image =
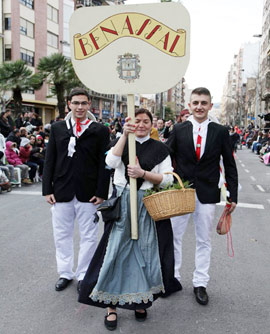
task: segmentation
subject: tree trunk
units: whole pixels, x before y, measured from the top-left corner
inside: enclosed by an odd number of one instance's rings
[[[13,89],[13,94],[14,106],[14,110],[16,117],[18,114],[18,113],[22,112],[22,100],[21,89],[18,87],[17,87]]]
[[[65,117],[65,109],[66,103],[64,93],[64,86],[61,84],[57,85],[55,85],[57,95],[57,99],[58,103],[57,104],[59,113],[59,117],[64,119]]]

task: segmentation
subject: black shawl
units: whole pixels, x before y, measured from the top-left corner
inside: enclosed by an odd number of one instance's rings
[[[136,141],[136,155],[139,161],[141,168],[146,171],[150,171],[157,165],[163,161],[169,154],[169,150],[167,146],[161,142],[150,138],[141,144],[140,142]],[[127,165],[129,164],[128,149],[128,141],[127,141],[124,148],[122,156],[122,160],[125,166],[125,176],[128,183],[129,183],[129,178],[127,172]],[[144,180],[143,178],[137,178],[137,189],[140,189],[141,185],[143,184]],[[120,138],[111,143],[110,147],[113,147]]]

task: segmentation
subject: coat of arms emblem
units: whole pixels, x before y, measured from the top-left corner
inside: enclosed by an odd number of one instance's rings
[[[119,78],[129,83],[132,82],[140,77],[139,75],[141,68],[139,64],[140,60],[139,59],[139,55],[132,55],[131,53],[127,53],[121,56],[118,56],[118,63],[117,70],[119,74]]]

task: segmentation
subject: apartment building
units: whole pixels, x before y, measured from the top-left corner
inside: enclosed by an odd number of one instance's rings
[[[92,101],[91,106],[91,111],[95,116],[98,119],[106,120],[111,119],[117,117],[125,117],[127,114],[127,97],[124,95],[102,94],[98,92],[91,90],[90,93]],[[111,5],[117,5],[124,4],[124,0],[111,0],[113,1],[105,0],[74,0],[74,10],[84,7],[98,6]]]
[[[221,116],[222,122],[230,125],[247,126],[248,123],[252,121],[254,122],[256,118],[255,116],[256,112],[255,108],[256,102],[256,92],[254,96],[254,82],[258,81],[258,65],[260,45],[259,41],[254,43],[247,43],[243,44],[238,53],[234,57],[233,62],[227,76],[223,91],[221,107]],[[256,83],[255,85],[255,91],[256,89]]]
[[[261,92],[262,106],[262,111],[266,112],[266,113],[270,111],[270,0],[264,0],[263,12],[262,29],[262,35],[257,36],[261,38],[260,61],[260,78]]]
[[[4,44],[3,42],[4,53],[4,61],[9,61],[24,60],[31,70],[35,72],[40,59],[53,53],[62,52],[63,48],[61,42],[63,39],[63,0],[47,0],[43,1],[25,0],[3,0]],[[42,118],[45,124],[55,117],[56,105],[56,99],[48,98],[48,87],[44,84],[42,88],[36,91],[30,90],[23,93],[23,110],[33,110],[38,113]]]

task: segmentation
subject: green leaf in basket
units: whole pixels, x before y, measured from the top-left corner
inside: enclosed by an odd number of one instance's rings
[[[179,190],[183,188],[181,186],[178,181],[177,183],[170,184],[164,185],[166,186],[162,188],[155,185],[154,187],[145,191],[144,196],[145,197],[155,194],[159,192],[171,190]],[[190,181],[183,181],[184,188],[187,189],[191,187],[193,185],[188,182]]]

